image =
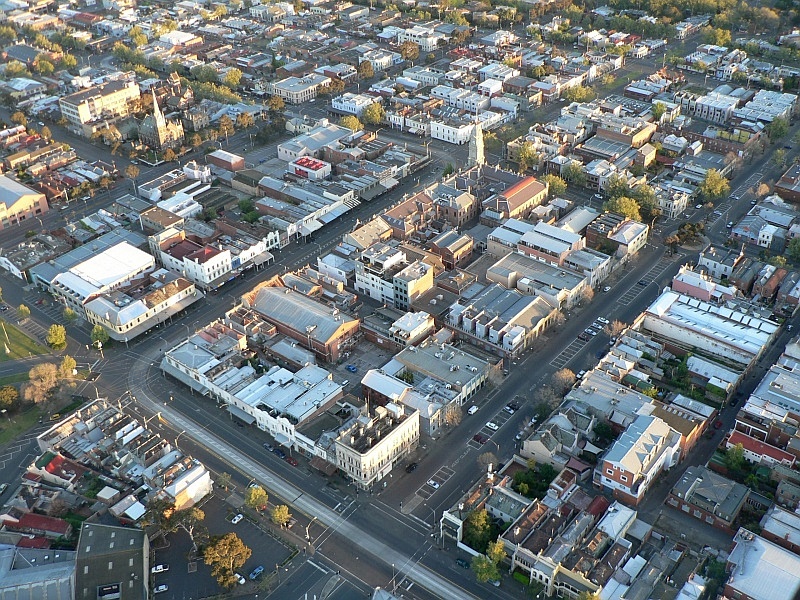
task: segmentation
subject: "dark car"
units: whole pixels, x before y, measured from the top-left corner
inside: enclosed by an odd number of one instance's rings
[[[589,341],[591,338],[592,337],[583,332],[582,332],[578,335],[578,339],[584,341]]]
[[[717,420],[714,425],[714,428],[717,429],[721,429],[723,425],[723,423],[721,420]]]
[[[263,446],[266,450],[270,452],[274,452],[274,446],[268,443],[264,443]]]
[[[282,449],[278,448],[273,448],[273,453],[281,459],[285,459],[287,455],[286,454]]]
[[[457,565],[465,569],[469,569],[470,567],[469,563],[465,560],[461,558],[457,558],[456,561]]]
[[[509,402],[507,406],[516,411],[520,409],[520,405],[515,401],[511,401],[513,402]]]
[[[407,464],[406,471],[408,473],[410,473],[416,470],[418,466],[418,463],[414,462],[413,462],[408,465]]]
[[[285,461],[291,465],[296,467],[299,463],[298,462],[294,457],[290,456],[289,456],[285,458]]]
[[[357,372],[357,368],[353,365],[347,365],[346,368],[347,371],[352,373],[356,373]]]
[[[648,282],[642,279],[638,281],[638,285],[643,286],[647,286],[648,284]]]
[[[486,436],[482,434],[478,433],[473,436],[473,440],[483,445],[487,442],[489,438]]]

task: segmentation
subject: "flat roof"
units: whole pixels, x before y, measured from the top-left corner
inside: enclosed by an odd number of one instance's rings
[[[727,561],[734,566],[728,581],[729,586],[754,600],[774,600],[778,598],[793,599],[800,596],[800,579],[797,575],[800,571],[800,556],[793,553],[741,527],[734,538],[735,545]]]

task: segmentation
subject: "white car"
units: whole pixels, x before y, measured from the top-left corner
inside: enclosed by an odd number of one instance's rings
[[[234,576],[239,584],[242,585],[244,585],[246,583],[246,579],[240,574],[239,573],[235,573]]]
[[[239,513],[235,515],[231,521],[232,524],[237,524],[241,521],[242,521],[244,517],[243,514]]]
[[[432,488],[437,489],[440,487],[440,484],[437,482],[433,480],[428,480],[427,483],[427,485],[431,486]]]
[[[154,588],[154,594],[162,593],[168,591],[168,585],[164,584],[160,584]]]
[[[586,371],[585,370],[581,370],[576,374],[576,378],[579,379],[583,378],[583,377],[586,373]]]
[[[703,205],[702,204],[698,204],[694,207],[697,209],[702,209],[703,207]]]
[[[609,320],[604,317],[599,317],[595,320],[598,322],[604,324],[604,325],[609,323]]]
[[[587,328],[583,331],[587,334],[592,336],[596,336],[598,332],[591,328]]]
[[[468,414],[471,415],[475,414],[479,409],[478,407],[473,405],[468,410]]]
[[[155,566],[151,568],[151,573],[155,574],[164,572],[169,571],[169,565],[167,564],[160,564]]]
[[[612,289],[611,288],[610,286],[606,286],[603,288],[603,292],[607,293],[608,292]]]
[[[493,431],[497,431],[499,428],[499,427],[496,423],[489,421],[486,425],[487,428]]]

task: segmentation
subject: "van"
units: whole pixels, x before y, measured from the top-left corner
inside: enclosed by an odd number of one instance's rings
[[[468,414],[470,415],[474,415],[479,409],[478,407],[473,405],[468,410]]]

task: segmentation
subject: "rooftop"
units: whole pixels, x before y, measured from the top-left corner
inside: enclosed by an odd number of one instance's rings
[[[800,578],[796,577],[800,570],[800,556],[793,553],[741,527],[734,538],[734,547],[729,556],[728,562],[731,573],[727,585],[752,600],[773,600],[777,598],[794,599],[800,598]]]

